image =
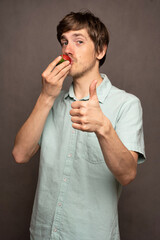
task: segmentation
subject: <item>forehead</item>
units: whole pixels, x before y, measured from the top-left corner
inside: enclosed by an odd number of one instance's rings
[[[86,39],[90,39],[89,35],[86,29],[84,28],[85,29],[75,30],[71,30],[62,34],[61,39],[64,38],[69,38],[78,37],[82,37]]]

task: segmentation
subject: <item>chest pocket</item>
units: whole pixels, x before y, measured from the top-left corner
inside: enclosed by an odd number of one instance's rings
[[[96,135],[94,134],[96,133],[86,133],[86,137],[85,152],[85,159],[89,162],[95,164],[103,163],[105,162],[102,152],[99,142]]]

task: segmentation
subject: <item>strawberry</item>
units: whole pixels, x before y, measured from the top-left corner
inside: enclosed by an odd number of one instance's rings
[[[59,61],[57,65],[58,65],[67,60],[71,63],[71,58],[67,55],[64,54],[60,56],[62,56],[62,57],[60,61]]]

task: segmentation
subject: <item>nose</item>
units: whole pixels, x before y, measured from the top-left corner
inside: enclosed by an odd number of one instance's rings
[[[68,41],[68,43],[64,48],[64,53],[68,55],[72,55],[74,50],[73,45],[70,41],[70,44]]]

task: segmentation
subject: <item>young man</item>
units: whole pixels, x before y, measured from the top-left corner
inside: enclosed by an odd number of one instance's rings
[[[82,13],[75,13],[71,12],[59,24],[57,28],[57,35],[62,47],[62,53],[68,55],[71,59],[71,65],[68,60],[56,66],[62,57],[57,57],[46,69],[42,74],[43,85],[41,93],[31,114],[20,130],[16,137],[13,155],[18,163],[25,163],[35,154],[39,147],[41,148],[39,176],[32,217],[30,231],[32,240],[56,239],[71,240],[116,240],[120,239],[119,235],[117,205],[121,190],[121,186],[129,183],[136,177],[137,162],[143,161],[145,156],[144,149],[142,119],[142,111],[140,101],[134,96],[113,86],[105,74],[100,74],[99,68],[104,62],[109,40],[108,31],[102,22],[92,14],[88,12]],[[69,73],[73,78],[73,82],[68,92],[61,91],[63,82]]]

